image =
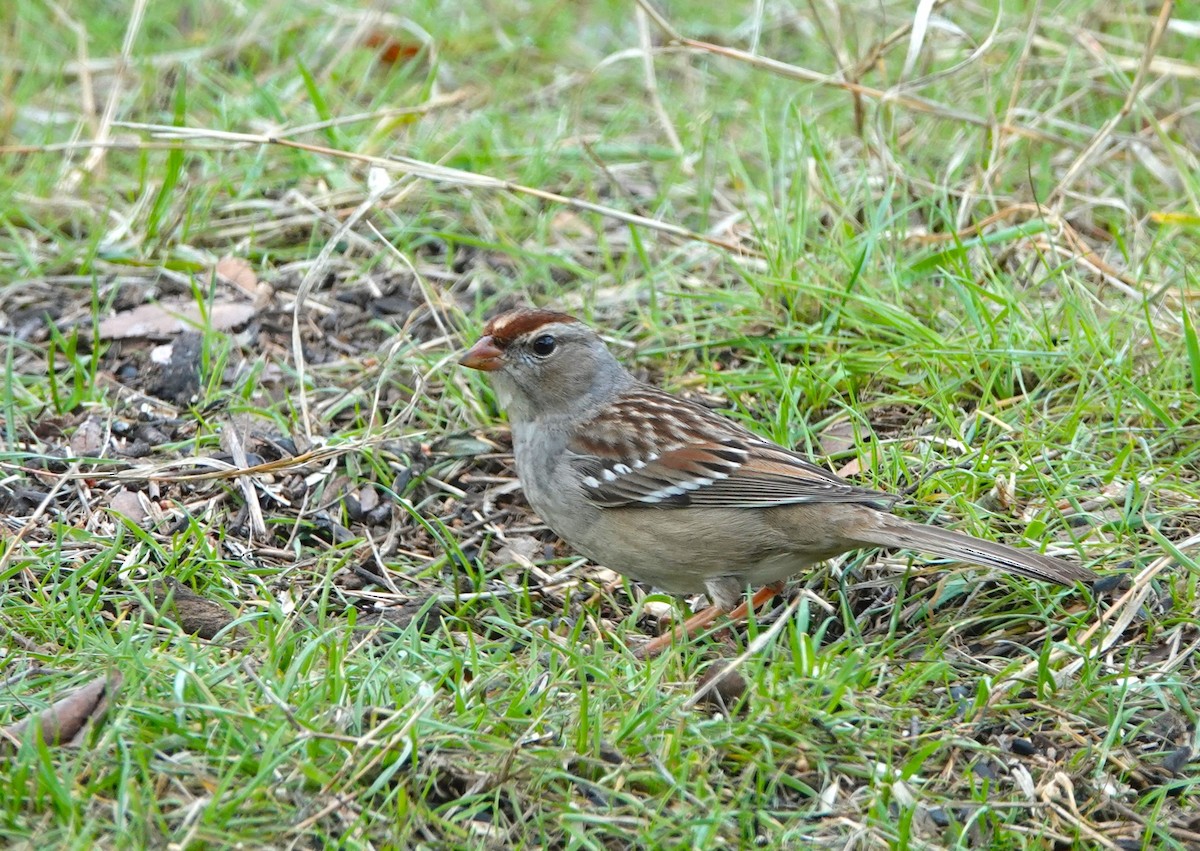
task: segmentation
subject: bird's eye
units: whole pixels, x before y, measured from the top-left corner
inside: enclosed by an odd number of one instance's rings
[[[547,334],[539,337],[533,341],[532,348],[533,352],[540,357],[546,357],[555,351],[556,341],[554,337]]]

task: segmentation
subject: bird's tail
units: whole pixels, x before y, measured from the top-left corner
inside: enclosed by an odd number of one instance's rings
[[[1074,563],[1048,556],[1026,549],[1020,549],[941,528],[912,522],[895,516],[883,515],[877,525],[873,524],[866,528],[859,527],[854,531],[864,544],[911,549],[982,566],[991,567],[1028,577],[1070,586],[1076,582],[1093,583],[1100,577],[1090,570]]]

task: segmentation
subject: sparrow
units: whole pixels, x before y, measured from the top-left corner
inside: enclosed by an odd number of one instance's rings
[[[529,504],[553,532],[584,556],[626,576],[674,594],[706,593],[713,605],[683,625],[683,634],[699,629],[726,611],[737,617],[775,594],[784,580],[841,553],[866,547],[905,548],[1063,585],[1095,582],[1096,573],[1069,561],[901,518],[889,510],[899,497],[849,483],[796,452],[757,435],[713,411],[638,380],[612,355],[596,331],[569,315],[551,310],[521,309],[491,318],[479,340],[461,357],[460,365],[486,372],[511,425],[516,471]],[[670,633],[645,648],[646,656],[671,644]],[[751,587],[764,589],[739,606]]]

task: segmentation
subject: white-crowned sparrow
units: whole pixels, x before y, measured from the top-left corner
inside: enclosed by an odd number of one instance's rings
[[[517,472],[530,505],[552,530],[585,556],[625,575],[673,593],[707,592],[716,609],[727,611],[736,606],[748,586],[772,585],[820,561],[852,549],[874,546],[907,548],[1066,585],[1097,580],[1094,572],[1067,561],[899,518],[888,511],[898,497],[852,485],[794,452],[762,438],[711,411],[636,380],[609,351],[595,332],[569,315],[546,310],[517,310],[498,316],[486,325],[484,335],[460,360],[461,365],[491,373],[493,385],[510,421]]]

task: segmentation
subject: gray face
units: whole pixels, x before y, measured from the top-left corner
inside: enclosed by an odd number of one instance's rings
[[[548,416],[560,415],[590,407],[620,385],[624,370],[595,334],[583,324],[550,322],[516,338],[504,345],[504,364],[492,374],[496,391],[512,422],[517,423]]]

